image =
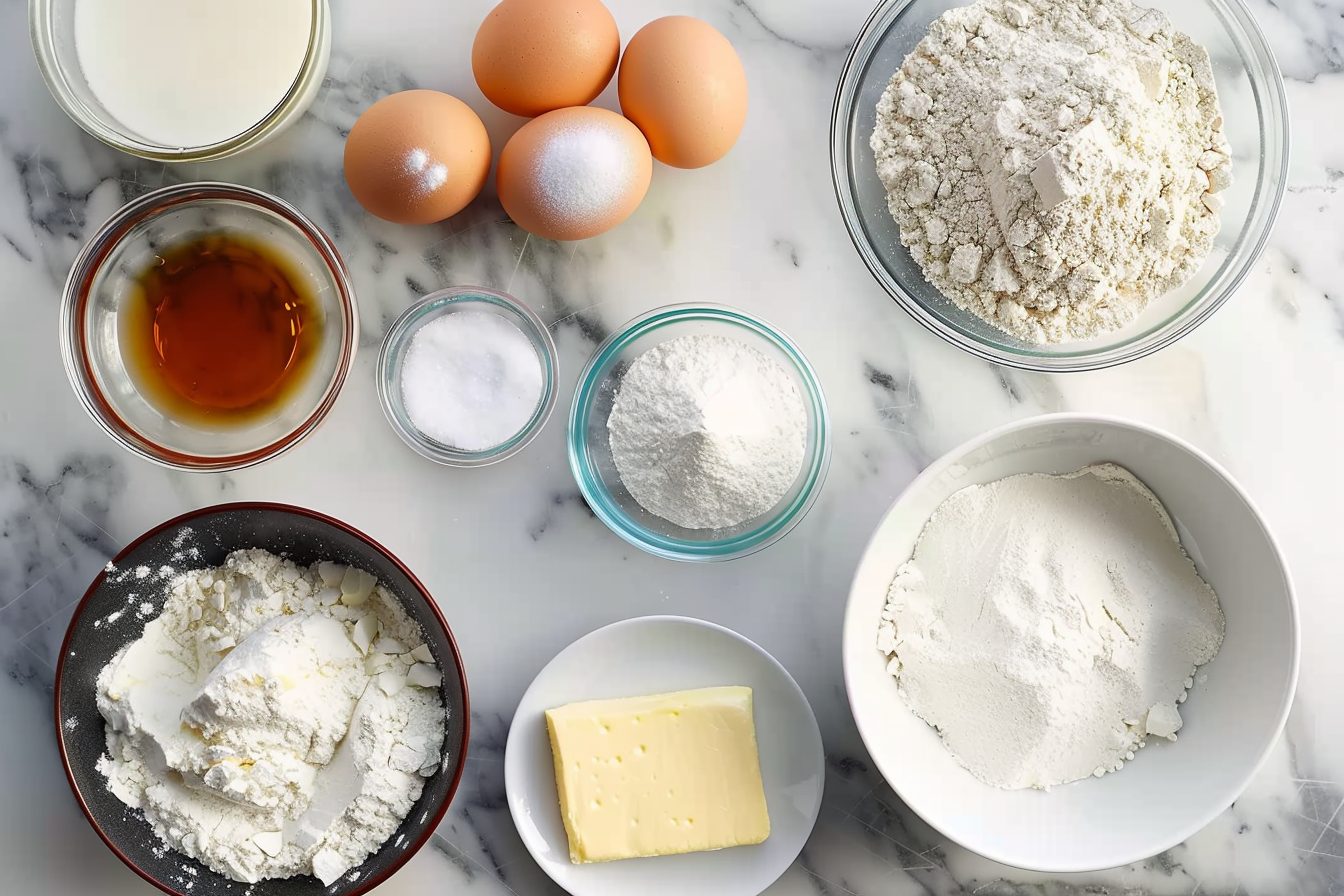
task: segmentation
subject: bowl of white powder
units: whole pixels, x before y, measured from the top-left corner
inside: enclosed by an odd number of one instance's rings
[[[1228,300],[1252,269],[1268,238],[1285,192],[1289,149],[1289,121],[1283,82],[1267,42],[1242,0],[888,0],[877,7],[857,38],[837,89],[832,122],[832,173],[843,218],[860,257],[884,290],[922,325],[975,356],[1014,367],[1059,372],[1104,368],[1150,354],[1189,333]]]
[[[610,336],[594,354],[581,375],[569,418],[568,444],[571,469],[589,508],[621,538],[655,555],[674,560],[709,561],[739,558],[770,545],[795,527],[814,503],[825,477],[830,457],[829,423],[825,399],[816,374],[797,346],[773,326],[740,310],[718,305],[673,305],[640,316]]]
[[[379,399],[389,423],[405,443],[423,457],[448,466],[473,467],[495,464],[520,452],[543,430],[557,399],[559,370],[557,350],[545,322],[523,302],[505,293],[481,287],[454,287],[433,292],[406,309],[392,324],[380,350],[377,369]]]
[[[848,696],[862,738],[880,771],[905,804],[948,838],[997,862],[1047,872],[1085,872],[1140,861],[1184,842],[1237,799],[1275,745],[1287,719],[1298,675],[1299,633],[1295,598],[1283,556],[1263,518],[1238,484],[1206,454],[1170,435],[1126,420],[1082,415],[1051,415],[1004,426],[952,451],[916,477],[879,524],[854,578],[844,624],[843,658]]]
[[[468,740],[469,716],[464,668],[450,630],[430,594],[393,555],[344,523],[301,508],[272,504],[231,504],[198,510],[156,527],[121,552],[96,579],[74,613],[61,653],[54,693],[61,758],[78,801],[98,834],[129,867],[166,892],[191,896],[261,891],[281,896],[362,894],[382,883],[426,843],[446,812],[460,778]]]

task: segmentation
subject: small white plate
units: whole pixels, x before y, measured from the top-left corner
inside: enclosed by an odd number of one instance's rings
[[[683,896],[698,893],[720,896],[758,896],[792,864],[809,837],[819,813],[824,781],[824,754],[818,726],[804,694],[787,671],[762,648],[741,635],[711,623],[683,617],[659,616],[630,619],[604,627],[572,643],[542,670],[522,698],[511,725],[505,755],[506,798],[515,823],[529,852],[554,881],[575,896]],[[762,844],[707,852],[583,865],[570,863],[544,715],[547,709],[579,701],[661,693],[702,687],[734,685],[751,687],[761,769],[771,824],[770,837]]]

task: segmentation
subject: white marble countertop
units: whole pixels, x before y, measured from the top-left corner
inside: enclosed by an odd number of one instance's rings
[[[527,683],[558,649],[589,630],[625,616],[672,612],[709,618],[756,639],[792,671],[816,709],[829,758],[824,809],[812,841],[770,896],[802,894],[1344,894],[1344,741],[1340,517],[1344,480],[1333,468],[1344,434],[1344,172],[1344,0],[1250,0],[1288,75],[1295,144],[1290,192],[1270,247],[1239,295],[1191,337],[1151,358],[1108,372],[1060,377],[1014,373],[961,355],[910,321],[868,276],[842,228],[828,173],[827,131],[834,81],[871,0],[610,0],[624,37],[651,18],[676,11],[706,18],[734,41],[749,72],[753,107],[743,139],[727,160],[699,172],[659,168],[647,200],[629,222],[601,238],[573,245],[524,239],[488,196],[449,225],[406,229],[374,221],[355,204],[340,177],[342,134],[374,98],[415,85],[453,92],[481,112],[498,146],[518,123],[483,100],[469,74],[469,42],[492,0],[334,0],[335,46],[327,83],[307,118],[271,145],[235,161],[182,169],[142,162],[96,144],[58,111],[31,60],[23,0],[0,0],[0,671],[0,861],[6,893],[132,895],[153,892],[105,849],[81,817],[60,770],[48,708],[55,651],[75,602],[108,556],[148,527],[188,509],[232,499],[269,499],[306,505],[352,522],[400,554],[438,597],[464,651],[473,699],[473,739],[461,790],[437,836],[379,893],[463,892],[525,896],[558,892],[525,853],[503,801],[502,752],[510,716]],[[1280,536],[1299,589],[1304,634],[1300,692],[1284,740],[1242,800],[1189,842],[1143,864],[1092,874],[1043,877],[996,865],[943,840],[895,799],[867,759],[846,706],[838,651],[842,605],[863,544],[884,509],[923,465],[962,440],[1008,420],[1060,409],[1117,413],[1166,428],[1211,452],[1250,489]],[[569,473],[559,417],[522,456],[485,470],[439,468],[406,450],[382,419],[374,389],[375,346],[397,312],[429,289],[464,282],[508,288],[548,318],[561,351],[563,408],[586,356],[610,329],[649,307],[696,298],[732,303],[767,317],[795,338],[818,369],[832,407],[836,451],[824,493],[806,520],[780,545],[744,560],[709,566],[669,564],[629,548],[586,511]],[[271,190],[294,202],[331,233],[351,267],[362,307],[362,351],[341,399],[322,430],[292,453],[259,468],[227,476],[171,474],[122,453],[84,414],[65,381],[56,340],[59,289],[78,246],[125,200],[159,184],[192,179],[231,180]]]

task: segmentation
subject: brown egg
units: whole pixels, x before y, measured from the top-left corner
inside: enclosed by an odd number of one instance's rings
[[[504,0],[489,13],[477,32],[472,51],[472,69],[482,93],[498,107],[516,115],[532,117],[560,108],[587,105],[605,89],[616,70],[620,52],[620,37],[614,18],[600,0]]]
[[[362,206],[377,217],[400,224],[425,224],[440,221],[460,212],[479,194],[488,176],[491,158],[490,139],[478,115],[463,102],[450,95],[430,90],[411,90],[386,96],[367,109],[355,123],[347,139],[344,152],[344,172],[351,191]]]
[[[729,41],[709,24],[688,16],[670,16],[650,22],[630,40],[621,63],[618,81],[619,100],[623,113],[643,131],[654,157],[668,165],[681,168],[699,168],[715,162],[729,151],[742,131],[748,109],[748,87],[742,63]]]
[[[631,215],[645,196],[652,176],[652,159],[646,141],[637,128],[620,115],[602,108],[574,107],[549,112],[524,125],[505,145],[499,161],[497,180],[500,202],[513,221],[529,232],[548,239],[563,240],[586,239],[611,229]]]

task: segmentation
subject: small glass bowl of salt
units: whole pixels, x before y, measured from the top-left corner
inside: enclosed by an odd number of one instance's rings
[[[545,425],[555,404],[558,378],[557,352],[545,323],[527,305],[504,293],[477,286],[437,290],[410,307],[397,318],[384,339],[378,360],[377,383],[380,401],[392,427],[407,445],[426,458],[447,465],[467,467],[493,464],[521,451]]]

